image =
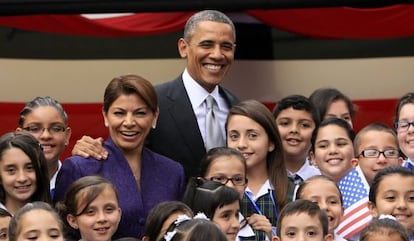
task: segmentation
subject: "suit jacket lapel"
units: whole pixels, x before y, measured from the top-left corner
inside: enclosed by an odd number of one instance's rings
[[[178,86],[171,90],[167,97],[171,99],[171,104],[168,108],[168,110],[172,120],[174,121],[176,127],[182,136],[186,144],[192,152],[197,153],[205,153],[204,144],[193,109],[186,91],[181,77],[175,80],[180,83],[174,86]]]

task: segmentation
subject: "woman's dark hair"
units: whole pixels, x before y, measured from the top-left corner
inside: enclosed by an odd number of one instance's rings
[[[212,181],[207,181],[203,179],[199,178],[191,178],[188,184],[182,201],[192,209],[193,213],[197,213],[201,212],[205,214],[208,218],[212,219],[216,210],[226,205],[232,204],[240,199],[240,194],[234,189],[226,186],[218,182]]]
[[[29,158],[35,172],[36,180],[36,190],[30,198],[29,202],[38,201],[43,201],[51,204],[50,189],[50,183],[48,175],[48,170],[46,160],[41,146],[39,142],[31,134],[24,132],[16,131],[18,132],[11,132],[7,133],[0,137],[0,163],[4,157],[4,152],[12,148],[17,148],[24,152]],[[0,185],[0,201],[5,204],[5,198],[6,194],[4,189],[2,185]]]
[[[107,86],[105,90],[103,104],[103,109],[106,114],[110,107],[117,98],[122,95],[129,95],[134,94],[141,98],[152,112],[156,113],[158,109],[158,102],[157,95],[153,86],[149,81],[141,77],[141,76],[129,74],[113,78]]]

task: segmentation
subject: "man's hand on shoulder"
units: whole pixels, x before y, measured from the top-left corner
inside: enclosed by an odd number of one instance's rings
[[[107,150],[103,147],[103,138],[101,137],[94,139],[91,137],[87,136],[83,136],[81,139],[77,140],[77,141],[72,150],[72,155],[77,155],[81,156],[85,158],[92,157],[98,160],[103,160],[107,159],[108,155],[108,154]]]

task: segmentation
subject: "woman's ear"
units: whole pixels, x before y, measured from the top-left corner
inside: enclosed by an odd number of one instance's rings
[[[152,128],[155,129],[157,124],[157,120],[159,115],[159,108],[157,108],[157,110],[154,114],[154,120],[153,118]]]

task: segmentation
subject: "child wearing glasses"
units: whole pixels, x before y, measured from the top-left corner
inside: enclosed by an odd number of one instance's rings
[[[205,179],[215,181],[232,188],[238,191],[241,200],[242,199],[249,180],[246,178],[247,172],[247,168],[246,161],[242,154],[238,150],[227,147],[218,147],[210,149],[200,163],[200,171],[199,175]],[[253,230],[263,233],[270,239],[271,235],[272,225],[267,217],[261,214],[255,213],[246,218],[239,212],[239,221],[246,224],[241,226],[241,228],[238,234],[239,240],[260,240]]]
[[[53,199],[57,174],[61,168],[62,164],[59,159],[65,148],[69,144],[69,140],[71,136],[71,129],[68,125],[68,116],[60,103],[56,100],[48,96],[46,97],[37,97],[26,103],[25,107],[20,112],[20,118],[19,118],[17,131],[24,131],[30,133],[39,141],[43,148],[43,150],[48,166],[48,174],[50,181],[50,191]]]
[[[372,216],[376,219],[381,217],[381,215],[392,215],[398,222],[404,226],[409,234],[411,241],[414,241],[414,173],[410,170],[404,167],[398,166],[392,166],[384,169],[377,173],[372,183],[369,193],[369,201],[368,206],[371,212]]]
[[[396,134],[391,128],[384,124],[376,122],[368,125],[359,131],[354,140],[355,158],[351,161],[361,169],[368,184],[370,186],[376,174],[381,170],[389,166],[401,165],[403,161],[399,154],[399,146]]]
[[[368,196],[369,190],[375,175],[381,170],[387,167],[401,165],[403,159],[399,157],[399,150],[397,138],[395,132],[389,127],[382,123],[376,122],[368,125],[359,131],[354,140],[354,150],[355,158],[352,159],[352,165],[356,167],[343,178],[339,183],[339,187],[344,197],[345,217],[342,222],[337,231],[345,238],[349,240],[357,240],[360,232],[371,220],[371,216],[368,207],[365,205],[368,201]],[[360,208],[360,215],[352,215],[357,208]],[[347,225],[349,224],[358,221],[358,225]]]
[[[414,171],[414,91],[406,94],[400,98],[396,108],[395,121],[395,128],[397,132],[398,139],[400,148],[402,153],[404,154],[406,158],[403,166],[407,167]]]

